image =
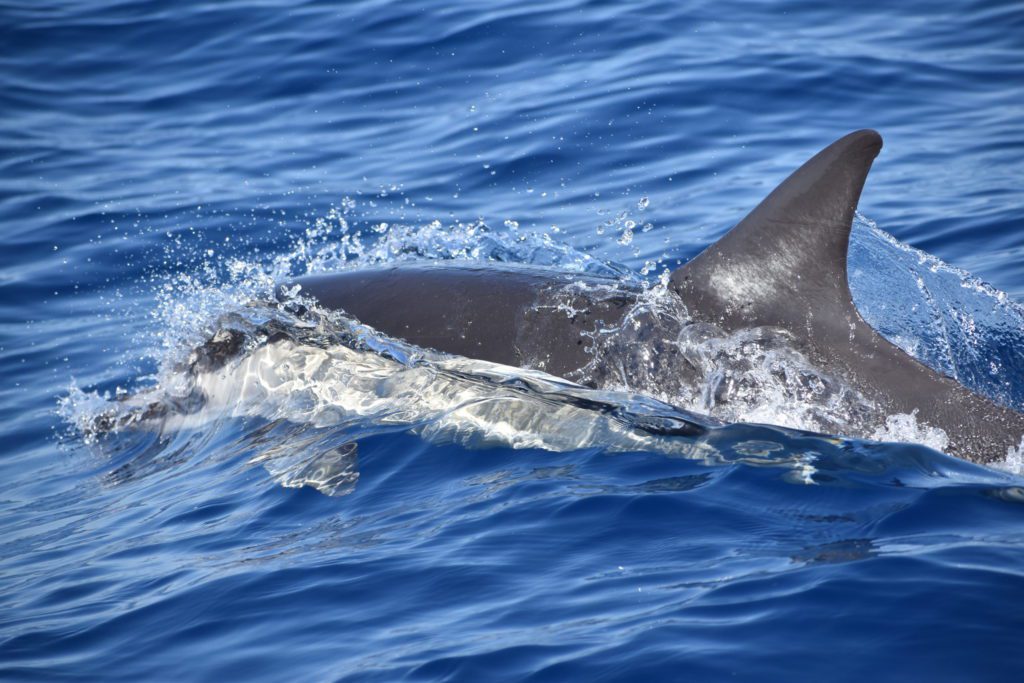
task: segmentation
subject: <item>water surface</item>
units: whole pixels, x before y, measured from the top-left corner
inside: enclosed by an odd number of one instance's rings
[[[1015,3],[865,3],[843,10],[801,2],[501,2],[489,3],[228,1],[216,3],[42,1],[0,4],[0,368],[0,481],[0,677],[13,680],[850,680],[1016,680],[1020,676],[1024,591],[1024,499],[1019,460],[984,469],[946,456],[926,445],[833,438],[741,422],[681,436],[692,416],[637,394],[585,394],[531,377],[518,384],[494,368],[450,366],[367,335],[354,345],[344,321],[319,332],[288,321],[303,360],[330,351],[322,376],[287,375],[292,383],[247,403],[231,393],[265,384],[229,383],[224,403],[102,437],[81,431],[124,395],[155,389],[162,398],[188,395],[189,377],[177,365],[199,341],[226,327],[258,327],[275,313],[246,305],[282,275],[414,258],[494,260],[547,265],[650,283],[718,238],[804,159],[851,129],[876,127],[887,142],[864,191],[849,273],[857,304],[874,325],[926,361],[1010,406],[1024,406],[1022,296],[1024,14]],[[803,427],[794,403],[769,398],[747,407],[749,420]],[[896,424],[881,436],[935,443],[911,426]],[[518,426],[494,436],[501,419]]]

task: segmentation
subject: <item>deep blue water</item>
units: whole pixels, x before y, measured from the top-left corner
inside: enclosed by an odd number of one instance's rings
[[[37,0],[0,4],[0,482],[0,677],[12,680],[992,680],[1019,680],[1024,662],[1024,486],[1019,462],[985,469],[921,445],[835,439],[741,423],[713,431],[714,458],[673,457],[684,436],[646,449],[600,439],[567,448],[510,448],[477,432],[442,439],[448,406],[415,402],[440,386],[467,388],[433,365],[398,375],[373,409],[353,415],[324,400],[376,360],[369,350],[332,363],[337,374],[289,385],[240,409],[89,436],[80,429],[119,402],[106,397],[184,382],[174,363],[282,273],[409,257],[500,259],[654,276],[699,253],[812,153],[851,129],[876,127],[887,142],[865,189],[860,211],[899,243],[861,222],[854,234],[851,283],[868,320],[922,358],[1009,405],[1024,406],[1024,201],[1024,11],[1019,3],[864,2],[848,9],[803,2],[285,2],[270,0],[176,3]],[[534,410],[560,401],[478,381],[492,405]],[[345,467],[329,490],[297,485],[328,454]],[[794,426],[796,408],[767,398],[763,410]],[[639,411],[665,408],[608,395]]]

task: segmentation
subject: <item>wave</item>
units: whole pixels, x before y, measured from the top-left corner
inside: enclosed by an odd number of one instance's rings
[[[435,443],[454,443],[469,448],[504,447],[564,451],[595,448],[609,452],[646,451],[716,463],[750,460],[791,468],[805,483],[813,483],[814,463],[826,451],[844,448],[843,438],[909,442],[942,451],[948,435],[907,415],[887,415],[839,379],[814,366],[783,332],[753,328],[732,333],[690,321],[666,285],[668,269],[658,262],[662,276],[652,282],[620,265],[595,259],[554,240],[549,234],[523,231],[513,224],[495,232],[481,221],[443,226],[438,220],[418,226],[379,224],[356,230],[349,222],[354,203],[346,198],[341,207],[309,226],[288,252],[258,264],[235,258],[206,263],[198,274],[179,275],[159,289],[159,368],[150,387],[103,396],[73,387],[61,405],[64,416],[86,440],[97,443],[107,436],[139,428],[159,433],[208,429],[232,419],[307,426],[317,434],[300,449],[271,444],[255,457],[284,486],[311,485],[330,495],[347,492],[358,478],[357,440],[382,432],[404,430]],[[526,264],[603,277],[600,285],[581,280],[565,287],[565,306],[581,286],[590,288],[589,296],[614,296],[623,289],[642,292],[620,324],[594,333],[588,349],[595,360],[569,379],[430,351],[386,336],[342,314],[321,310],[296,287],[281,289],[278,283],[290,276],[424,259]],[[768,424],[753,448],[733,438],[727,426],[738,423]],[[908,343],[905,319],[886,329],[910,351],[936,347],[927,336]],[[605,224],[621,235],[637,223],[622,213]],[[867,223],[870,249],[894,242]],[[976,285],[965,289],[1009,307],[996,291]],[[1009,453],[1002,467],[1020,472],[1020,451]],[[963,274],[930,266],[932,273]],[[868,296],[867,313],[879,317]]]

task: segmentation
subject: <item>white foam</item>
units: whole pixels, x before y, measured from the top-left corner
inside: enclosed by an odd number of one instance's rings
[[[881,441],[893,441],[919,444],[941,451],[947,448],[949,441],[948,436],[944,430],[921,423],[917,419],[917,410],[909,414],[895,414],[885,417],[885,425],[877,428],[869,437],[874,440]]]
[[[993,463],[993,467],[1018,475],[1024,474],[1024,435],[1016,448],[1012,447],[1008,448],[1006,456],[1004,460]]]

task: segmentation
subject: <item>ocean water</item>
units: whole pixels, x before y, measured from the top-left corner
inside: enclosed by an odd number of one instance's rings
[[[730,377],[753,389],[725,406],[651,385],[584,388],[536,373],[444,356],[388,339],[343,316],[271,304],[285,277],[409,260],[450,259],[545,265],[647,287],[656,307],[659,277],[711,244],[808,156],[848,131],[872,126],[886,141],[865,189],[850,251],[854,299],[871,324],[916,356],[1007,405],[1024,408],[1024,14],[1019,3],[864,2],[849,8],[802,2],[282,2],[278,0],[183,2],[0,1],[0,494],[0,678],[7,680],[462,680],[1019,681],[1024,667],[1024,482],[1019,451],[986,468],[942,454],[942,435],[895,415],[867,439],[843,437],[851,406],[802,398],[772,370],[800,368],[800,359],[734,337],[707,348],[708,384]],[[225,368],[208,369],[193,351],[212,337],[241,345]]]

